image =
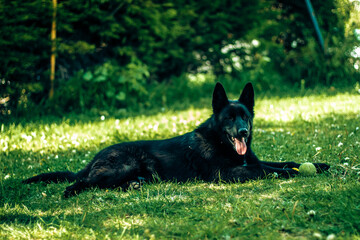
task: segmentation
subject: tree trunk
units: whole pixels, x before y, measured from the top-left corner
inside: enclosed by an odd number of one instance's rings
[[[52,99],[54,94],[54,90],[55,72],[56,52],[56,20],[57,4],[57,0],[53,0],[53,13],[52,18],[51,37],[51,46],[50,71],[50,84],[49,99]]]

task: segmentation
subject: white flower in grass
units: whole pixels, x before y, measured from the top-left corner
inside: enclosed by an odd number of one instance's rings
[[[105,120],[105,116],[103,115],[100,117],[101,121],[104,121]]]
[[[313,210],[311,210],[306,214],[309,215],[311,217],[315,216],[316,214],[317,213]]]
[[[320,147],[316,147],[316,151],[319,151],[323,148]]]
[[[317,232],[315,232],[314,234],[313,232],[313,237],[317,239],[322,239],[322,237],[321,233]]]
[[[336,236],[335,234],[331,234],[327,236],[326,240],[333,240],[337,237]]]
[[[341,143],[340,141],[338,145],[336,146],[340,147],[344,146],[343,145],[342,141]]]

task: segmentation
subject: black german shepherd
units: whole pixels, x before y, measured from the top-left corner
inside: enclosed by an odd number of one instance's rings
[[[234,181],[243,182],[247,180],[260,178],[272,173],[276,173],[280,176],[289,177],[298,174],[297,170],[292,168],[299,168],[300,164],[289,162],[276,163],[260,161],[251,149],[252,134],[254,111],[254,92],[251,82],[245,86],[238,100],[233,101],[229,100],[222,85],[217,83],[214,90],[212,103],[213,111],[212,116],[193,131],[180,136],[164,140],[130,142],[113,145],[100,151],[84,169],[76,173],[70,172],[54,172],[41,174],[23,181],[24,183],[43,182],[60,182],[67,181],[76,183],[66,188],[64,196],[69,197],[91,187],[108,188],[116,188],[120,187],[124,190],[132,186],[139,187],[140,179],[151,180],[156,175],[162,180],[173,180],[181,182],[196,178],[206,181]],[[327,170],[329,165],[321,163],[315,163],[318,172]]]

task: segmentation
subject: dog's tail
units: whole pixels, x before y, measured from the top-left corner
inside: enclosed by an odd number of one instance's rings
[[[61,172],[59,171],[57,172],[43,173],[33,177],[27,179],[22,181],[22,183],[27,184],[40,182],[51,183],[56,183],[68,181],[68,182],[72,182],[76,180],[77,178],[77,174],[69,171],[65,171]]]

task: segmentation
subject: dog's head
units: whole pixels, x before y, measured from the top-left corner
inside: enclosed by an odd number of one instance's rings
[[[242,92],[238,100],[228,100],[226,93],[223,87],[220,83],[217,83],[214,90],[212,104],[215,121],[221,133],[221,141],[233,147],[238,155],[245,155],[250,144],[251,138],[252,122],[254,115],[254,91],[251,83],[247,83]]]

